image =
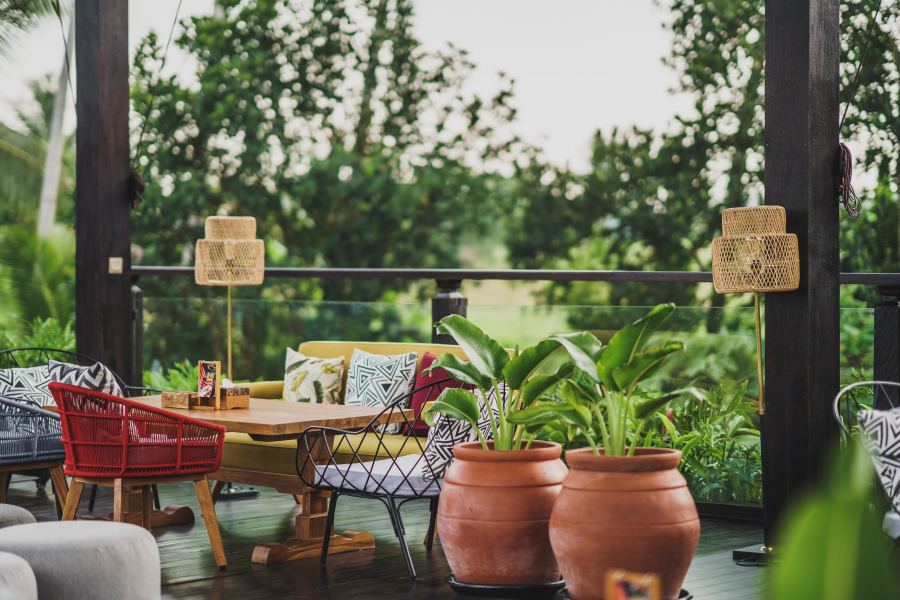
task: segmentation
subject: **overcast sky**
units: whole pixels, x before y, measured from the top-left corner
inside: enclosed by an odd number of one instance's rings
[[[497,72],[503,71],[516,80],[517,132],[529,141],[543,147],[551,161],[583,172],[587,167],[592,133],[599,128],[607,131],[616,126],[665,127],[675,114],[689,114],[692,100],[684,95],[674,96],[668,92],[676,83],[674,73],[660,61],[670,51],[671,35],[660,26],[668,15],[651,0],[416,0],[416,34],[428,48],[441,48],[449,41],[467,50],[478,68],[470,83],[472,90],[487,95],[497,90]],[[11,125],[15,120],[15,106],[29,97],[26,81],[52,72],[55,81],[63,59],[63,46],[59,23],[51,20],[30,34],[19,47],[17,61],[0,63],[0,121]],[[132,49],[151,28],[165,41],[179,0],[131,0],[129,36]],[[203,14],[212,11],[213,0],[184,0],[180,15]],[[74,113],[70,97],[67,130],[74,128]],[[166,69],[178,69],[183,61],[175,54]]]

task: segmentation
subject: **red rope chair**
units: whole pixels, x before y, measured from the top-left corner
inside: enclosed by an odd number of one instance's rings
[[[74,519],[83,486],[86,482],[115,488],[114,521],[125,521],[124,489],[140,487],[142,492],[141,525],[150,529],[150,484],[193,480],[218,566],[225,567],[225,557],[206,474],[218,469],[221,461],[225,431],[223,427],[168,411],[151,407],[139,402],[67,384],[51,383],[49,387],[61,418],[62,440],[66,455],[65,473],[73,477],[62,520]]]

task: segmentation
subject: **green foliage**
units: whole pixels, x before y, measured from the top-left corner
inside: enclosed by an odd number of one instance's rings
[[[834,456],[828,473],[823,482],[788,509],[783,528],[777,533],[778,560],[766,570],[767,584],[766,597],[775,600],[857,600],[897,597],[898,589],[896,577],[889,564],[885,540],[880,527],[881,514],[871,509],[875,477],[870,458],[860,444],[853,443],[849,449]]]
[[[0,331],[0,351],[18,348],[46,348],[60,350],[74,351],[76,342],[71,322],[61,323],[58,319],[37,317],[26,327]],[[35,366],[47,357],[40,357],[38,352],[16,353],[16,359],[22,367]]]
[[[176,363],[174,367],[167,369],[164,374],[162,371],[144,371],[143,376],[143,381],[145,386],[166,391],[196,391],[198,384],[198,363],[185,360],[184,362]]]

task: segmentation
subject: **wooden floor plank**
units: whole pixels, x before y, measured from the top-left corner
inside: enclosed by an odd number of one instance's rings
[[[168,597],[186,600],[220,600],[229,598],[318,600],[333,599],[433,600],[458,598],[442,580],[449,570],[438,538],[430,555],[422,544],[429,519],[428,502],[410,502],[401,509],[412,559],[419,579],[410,582],[400,547],[382,503],[347,497],[340,500],[336,517],[336,532],[354,528],[374,534],[377,548],[329,556],[325,570],[320,569],[318,557],[274,565],[256,565],[249,562],[254,546],[261,542],[281,541],[294,535],[294,518],[300,511],[293,498],[263,487],[257,500],[219,501],[215,506],[228,564],[226,572],[218,572],[192,482],[159,485],[160,503],[190,506],[198,518],[194,524],[154,528],[160,551],[163,591]],[[761,599],[759,569],[734,566],[730,550],[762,542],[761,525],[702,518],[700,543],[685,585],[698,600]],[[7,502],[28,508],[39,521],[56,520],[54,499],[49,490],[37,490],[33,481],[16,475],[11,486]],[[113,490],[99,487],[94,514],[106,514],[112,510]],[[77,515],[86,515],[90,489],[87,485]]]

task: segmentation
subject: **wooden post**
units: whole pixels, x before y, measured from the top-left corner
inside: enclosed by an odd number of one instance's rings
[[[457,314],[465,317],[467,313],[467,299],[460,291],[462,280],[446,280],[440,279],[436,280],[439,290],[438,294],[432,299],[432,322],[436,323],[446,316]],[[457,344],[451,335],[438,334],[433,326],[432,331],[432,343],[445,344]]]
[[[76,0],[77,117],[76,260],[76,331],[78,352],[95,358],[103,362],[130,384],[134,384],[132,304],[130,268],[130,205],[127,192],[129,173],[129,111],[128,0]]]
[[[763,437],[763,472],[766,544],[770,546],[773,527],[786,503],[817,474],[830,443],[836,436],[837,426],[831,415],[831,404],[839,386],[839,261],[838,224],[839,18],[839,0],[766,0],[766,32],[765,141],[766,145],[765,204],[784,206],[787,216],[787,232],[798,235],[801,272],[800,288],[794,292],[765,294],[766,407]]]
[[[897,301],[900,296],[900,286],[894,285],[879,286],[879,290],[884,297],[883,301],[874,309],[874,371],[873,378],[878,381],[889,381],[900,382],[900,306]],[[898,389],[891,387],[876,387],[874,402],[876,408],[885,410],[897,405]]]

